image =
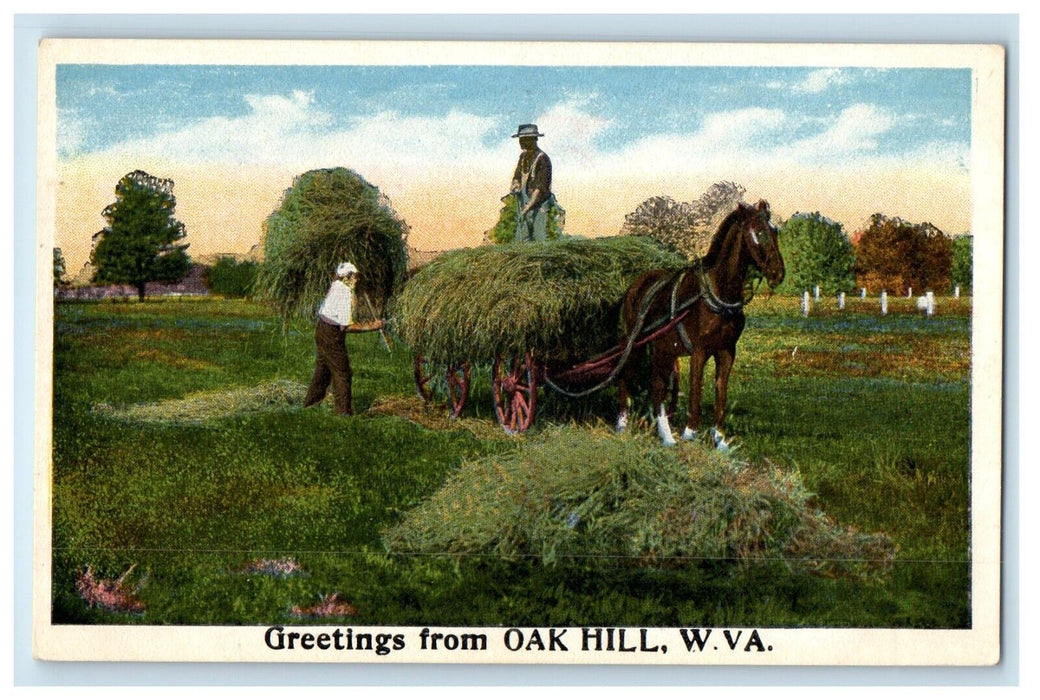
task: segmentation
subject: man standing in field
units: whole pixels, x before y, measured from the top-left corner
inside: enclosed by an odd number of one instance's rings
[[[380,330],[383,326],[383,320],[376,320],[364,323],[353,323],[353,292],[357,279],[358,270],[351,262],[342,262],[335,269],[335,277],[319,310],[315,334],[316,346],[316,365],[304,403],[304,407],[319,404],[325,397],[330,381],[333,388],[336,415],[353,416],[352,401],[352,372],[345,342],[345,333]]]
[[[547,228],[550,210],[554,200],[551,192],[552,174],[551,158],[537,146],[538,137],[545,135],[540,133],[536,124],[521,124],[513,137],[519,139],[521,152],[512,180],[511,191],[518,199],[518,212],[515,242],[538,241],[548,240]]]

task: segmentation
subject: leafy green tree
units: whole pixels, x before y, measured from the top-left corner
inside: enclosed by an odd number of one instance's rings
[[[232,298],[241,298],[251,295],[260,265],[255,262],[246,260],[241,262],[230,256],[221,256],[212,266],[208,268],[206,273],[208,287],[213,293]]]
[[[945,292],[949,288],[953,254],[953,240],[929,222],[917,224],[877,213],[872,216],[866,229],[858,235],[856,244],[857,284],[878,291],[882,289],[901,294],[911,288],[922,291],[931,290],[937,293]]]
[[[190,260],[185,250],[189,244],[179,242],[187,236],[183,223],[174,218],[176,202],[173,192],[173,181],[154,177],[138,169],[126,175],[115,186],[116,201],[105,208],[102,213],[109,225],[96,234],[90,262],[96,269],[94,282],[133,285],[137,290],[139,299],[144,299],[146,284],[150,282],[175,282],[183,277],[190,267]]]
[[[818,285],[828,293],[853,290],[855,286],[855,253],[851,242],[840,225],[817,212],[809,214],[797,213],[782,225],[779,240],[786,270],[785,280],[779,291],[798,293]]]
[[[66,275],[66,262],[60,247],[53,247],[53,283],[54,287],[59,287],[67,284]]]
[[[954,237],[952,244],[953,248],[952,257],[951,283],[959,286],[963,289],[971,289],[973,281],[973,238],[970,233]]]

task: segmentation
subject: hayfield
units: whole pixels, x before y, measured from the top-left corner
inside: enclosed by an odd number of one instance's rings
[[[807,508],[850,531],[882,534],[892,542],[892,565],[868,576],[817,575],[775,556],[738,565],[708,556],[693,566],[597,566],[563,548],[560,556],[443,552],[401,553],[388,545],[396,528],[443,499],[445,485],[462,483],[470,465],[525,464],[519,457],[547,441],[614,440],[606,428],[614,417],[612,389],[580,402],[545,393],[530,435],[508,439],[494,424],[487,368],[477,366],[470,403],[457,421],[415,399],[410,353],[400,344],[388,355],[375,333],[348,337],[355,374],[355,419],[339,419],[326,406],[305,410],[299,405],[313,366],[313,327],[303,322],[285,327],[271,312],[250,302],[213,299],[57,304],[55,308],[53,500],[53,620],[58,623],[153,624],[264,624],[317,618],[362,624],[562,624],[830,626],[954,628],[970,626],[969,471],[970,300],[940,299],[936,318],[914,314],[911,300],[890,300],[889,317],[878,316],[875,300],[851,300],[843,314],[823,303],[802,319],[796,297],[756,298],[731,381],[727,433],[738,436],[749,482],[796,484]],[[617,449],[656,451],[652,437],[635,435]]]

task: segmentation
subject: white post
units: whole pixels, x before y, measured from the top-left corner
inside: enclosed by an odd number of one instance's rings
[[[807,317],[809,314],[809,309],[810,305],[809,298],[809,293],[806,289],[805,291],[803,291],[801,308],[803,317]]]
[[[887,290],[882,290],[880,298],[881,302],[881,315],[887,315]]]
[[[866,299],[867,294],[867,290],[865,287],[861,287],[861,299]]]
[[[908,287],[907,299],[908,298],[912,298],[913,294],[913,291],[912,287]]]
[[[814,290],[814,302],[819,302],[820,298],[820,287],[819,285],[815,285]]]
[[[839,292],[838,301],[838,310],[844,310],[845,306],[845,292],[841,291],[843,292]]]
[[[959,285],[956,285],[954,291],[954,298],[959,298],[960,294],[960,289]]]
[[[934,315],[935,309],[935,301],[934,294],[931,290],[926,293],[926,314],[930,316]]]

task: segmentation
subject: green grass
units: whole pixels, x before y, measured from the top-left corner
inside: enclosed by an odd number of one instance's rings
[[[888,534],[898,548],[895,563],[883,580],[829,579],[798,573],[774,561],[737,569],[718,561],[678,570],[652,568],[591,568],[566,559],[549,566],[535,558],[388,555],[380,534],[438,491],[466,462],[508,452],[558,430],[583,431],[614,416],[612,390],[578,402],[543,392],[533,436],[508,440],[492,427],[488,368],[475,368],[473,395],[460,421],[408,420],[392,407],[413,395],[411,357],[402,346],[387,355],[375,333],[349,336],[358,418],[340,420],[325,406],[305,410],[291,396],[255,411],[241,409],[241,393],[277,381],[303,389],[313,369],[313,327],[300,322],[283,333],[280,321],[258,305],[233,300],[181,300],[57,305],[55,318],[53,619],[58,623],[155,624],[260,624],[295,621],[291,610],[315,605],[333,592],[357,608],[352,624],[568,624],[949,627],[970,626],[969,491],[969,301],[940,299],[940,316],[926,320],[899,307],[882,319],[865,308],[800,318],[797,298],[756,299],[731,381],[727,432],[741,439],[743,459],[796,472],[821,510],[844,526]],[[76,592],[76,580],[89,566],[97,579],[115,580],[133,566],[126,580],[145,607],[143,613],[90,608]],[[291,559],[299,568],[286,576],[254,571],[250,564],[263,559]],[[194,395],[208,402],[201,414],[178,402]],[[222,395],[240,397],[216,412]],[[158,407],[164,420],[141,419]],[[711,398],[706,391],[702,409],[709,417]]]

